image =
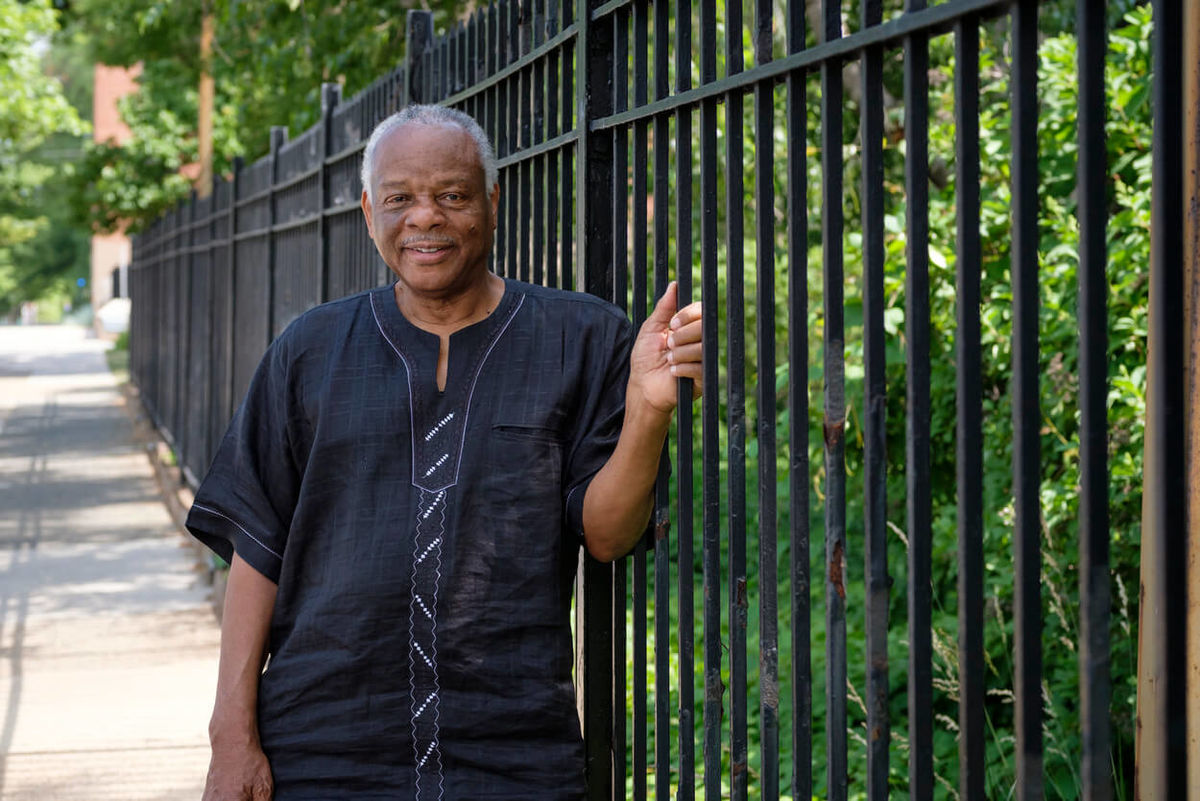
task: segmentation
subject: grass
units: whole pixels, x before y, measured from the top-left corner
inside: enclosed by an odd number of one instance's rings
[[[113,347],[105,351],[105,356],[109,369],[120,384],[128,383],[129,379],[129,363],[128,332],[123,332],[116,341]]]

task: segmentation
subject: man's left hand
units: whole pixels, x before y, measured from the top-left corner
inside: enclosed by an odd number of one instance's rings
[[[639,395],[650,407],[664,414],[671,414],[677,403],[677,378],[693,379],[695,397],[701,396],[703,379],[702,358],[702,304],[698,301],[678,310],[678,284],[671,282],[640,330],[632,349],[630,378],[627,405]]]

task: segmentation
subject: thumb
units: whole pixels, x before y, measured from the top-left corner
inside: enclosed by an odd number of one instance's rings
[[[677,282],[671,281],[663,295],[657,302],[649,319],[661,324],[665,328],[669,328],[671,320],[677,310],[678,303],[677,299],[678,293]]]

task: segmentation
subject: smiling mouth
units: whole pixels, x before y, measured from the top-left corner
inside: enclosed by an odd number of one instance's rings
[[[430,255],[440,253],[451,248],[455,244],[451,241],[444,241],[417,240],[402,243],[403,248],[419,253]]]

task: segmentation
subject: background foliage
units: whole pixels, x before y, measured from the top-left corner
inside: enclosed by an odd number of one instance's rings
[[[337,0],[209,0],[203,3],[162,0],[74,0],[66,20],[67,31],[78,32],[92,61],[113,65],[142,65],[139,93],[124,100],[121,113],[134,134],[128,144],[91,144],[77,171],[71,206],[76,219],[108,231],[125,219],[135,231],[185,196],[191,186],[178,169],[196,160],[197,89],[202,68],[199,39],[203,8],[211,9],[215,27],[211,71],[215,82],[214,174],[228,173],[235,155],[252,161],[267,151],[269,127],[283,124],[295,136],[315,122],[320,108],[320,87],[323,82],[339,82],[346,97],[397,66],[403,53],[405,8],[412,3],[366,3]],[[440,0],[431,5],[439,28],[473,7]]]
[[[65,177],[56,151],[73,148],[87,128],[76,104],[82,97],[68,97],[61,79],[46,67],[52,66],[48,53],[50,40],[57,30],[56,13],[45,0],[0,0],[0,107],[0,316],[10,313],[20,301],[52,292],[69,298],[69,287],[86,253],[80,233],[67,224],[59,190]]]
[[[1043,4],[1039,70],[1039,222],[1043,683],[1046,798],[1071,800],[1080,796],[1077,526],[1079,471],[1076,286],[1078,236],[1075,202],[1077,75],[1072,3]],[[1108,114],[1109,437],[1112,607],[1112,762],[1118,799],[1131,797],[1144,400],[1150,185],[1150,9],[1142,4],[1113,4],[1107,68]],[[1010,798],[1014,790],[1011,338],[1009,30],[1003,18],[981,28],[980,109],[984,434],[987,797]],[[945,36],[930,41],[930,259],[931,305],[935,772],[938,798],[958,798],[958,726],[955,374],[957,270],[953,38]],[[776,222],[774,275],[776,364],[757,364],[756,317],[766,313],[751,302],[760,276],[752,237],[743,244],[746,356],[746,505],[749,613],[750,776],[756,782],[759,764],[757,558],[759,529],[755,385],[770,380],[776,388],[778,541],[780,677],[791,672],[788,496],[792,458],[788,451],[787,270],[786,212],[784,94],[780,88],[773,98]],[[885,165],[885,326],[887,333],[888,565],[892,581],[889,644],[892,798],[908,798],[905,423],[905,147],[903,109],[889,104]],[[857,99],[845,100],[844,157],[847,499],[847,607],[851,742],[850,797],[865,798],[866,739],[863,520],[861,167]],[[809,451],[810,543],[814,796],[826,798],[825,754],[823,356],[820,121],[820,82],[808,77],[808,248],[807,252]],[[728,253],[724,167],[718,187],[720,297],[706,306],[720,315],[721,537],[728,537],[730,467],[728,400]],[[747,99],[742,121],[745,231],[755,230],[753,100]],[[729,714],[729,564],[724,542],[721,563],[722,677]],[[784,792],[790,791],[791,704],[785,678],[780,717]],[[702,653],[701,556],[697,541],[691,575],[697,590],[693,621],[697,657]],[[885,65],[885,82],[891,97],[902,97],[902,61],[895,51]],[[727,132],[739,122],[723,118],[717,149],[723,162]],[[697,663],[694,720],[702,721],[703,696]],[[671,708],[677,706],[676,651],[672,636]],[[698,235],[691,256],[694,285],[700,286]],[[653,733],[647,756],[649,791],[654,792]],[[630,606],[626,636],[632,676],[633,612]],[[650,693],[655,681],[653,643],[647,643]],[[692,497],[700,499],[698,446]],[[653,589],[647,589],[651,632],[655,614]],[[729,770],[728,717],[722,759]],[[677,632],[678,609],[664,612]],[[702,752],[700,727],[695,732],[697,759]],[[727,31],[718,30],[718,53]]]

